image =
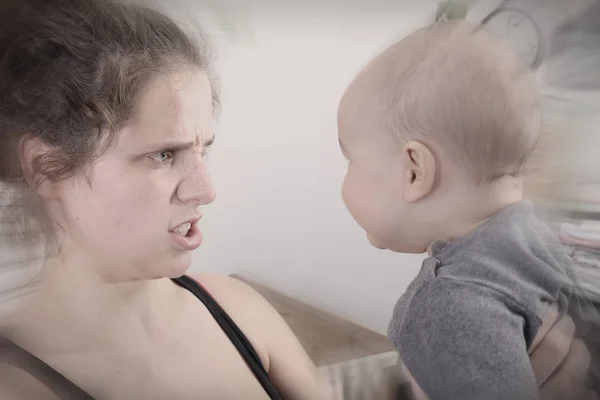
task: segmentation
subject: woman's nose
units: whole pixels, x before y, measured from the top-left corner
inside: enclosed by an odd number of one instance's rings
[[[199,205],[206,205],[211,203],[215,200],[216,194],[209,175],[206,162],[203,158],[199,158],[185,167],[183,177],[177,191],[177,196],[179,200],[186,203],[191,202],[197,203]]]

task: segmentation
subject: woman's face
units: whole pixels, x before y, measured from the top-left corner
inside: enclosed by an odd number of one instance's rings
[[[205,153],[213,138],[212,105],[211,87],[206,75],[201,72],[187,72],[159,78],[152,81],[143,93],[133,120],[117,134],[114,145],[99,159],[92,164],[88,173],[58,184],[57,205],[52,213],[63,228],[61,255],[88,265],[107,281],[122,281],[180,276],[190,267],[193,250],[199,246],[202,238],[197,222],[202,216],[201,206],[211,203],[215,197],[205,162]]]

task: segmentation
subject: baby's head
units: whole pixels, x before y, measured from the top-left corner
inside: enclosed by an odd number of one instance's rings
[[[474,222],[521,198],[520,176],[524,165],[536,144],[541,124],[539,93],[534,77],[507,43],[474,24],[462,21],[442,23],[418,30],[382,53],[361,72],[342,97],[338,113],[338,125],[340,144],[349,164],[343,188],[343,198],[350,212],[367,233],[372,245],[401,252],[422,253],[433,240],[460,234],[458,225]]]

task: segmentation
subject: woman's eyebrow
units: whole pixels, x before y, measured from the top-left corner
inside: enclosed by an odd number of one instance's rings
[[[168,141],[157,143],[150,145],[145,148],[148,152],[164,150],[164,149],[175,150],[182,150],[193,147],[197,145],[197,141],[193,140],[191,141]],[[214,136],[211,137],[204,142],[203,147],[207,148],[211,146],[214,142]]]

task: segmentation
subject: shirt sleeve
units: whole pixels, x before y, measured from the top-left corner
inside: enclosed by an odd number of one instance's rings
[[[440,278],[430,282],[416,293],[408,307],[403,324],[394,341],[399,347],[399,354],[415,380],[431,400],[479,399],[486,400],[531,400],[537,398],[537,385],[528,355],[524,332],[527,321],[519,307],[494,289],[480,285]]]

